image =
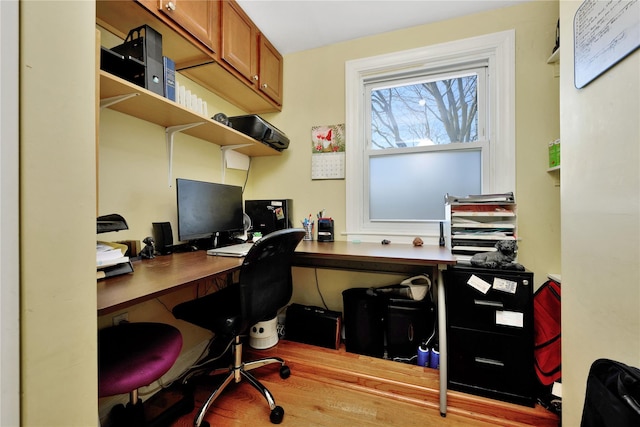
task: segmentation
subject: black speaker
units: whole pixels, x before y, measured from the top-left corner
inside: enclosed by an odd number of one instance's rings
[[[155,242],[155,247],[157,252],[162,255],[167,255],[172,253],[173,249],[173,239],[172,230],[170,222],[152,222],[153,228],[153,234]]]
[[[292,199],[271,199],[269,200],[245,200],[245,213],[250,217],[252,224],[252,230],[255,232],[261,232],[263,236],[277,230],[284,229],[292,227]]]
[[[385,312],[384,299],[370,293],[368,288],[353,288],[343,291],[344,329],[345,327],[345,346],[347,352],[355,353],[377,357],[382,357],[384,353],[384,318]]]

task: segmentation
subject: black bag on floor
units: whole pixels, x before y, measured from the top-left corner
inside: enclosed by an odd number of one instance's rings
[[[640,370],[622,363],[606,359],[598,359],[592,365],[589,372],[584,406],[582,416],[581,427],[623,427],[640,426]]]

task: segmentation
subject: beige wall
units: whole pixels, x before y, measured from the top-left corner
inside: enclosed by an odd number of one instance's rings
[[[21,425],[32,427],[84,427],[97,423],[97,403],[96,298],[94,261],[96,184],[95,169],[95,36],[94,26],[95,8],[93,2],[21,1],[20,6],[20,151],[21,365]]]
[[[562,224],[562,276],[563,308],[562,312],[563,348],[563,423],[569,426],[578,425],[581,417],[588,369],[596,358],[610,358],[636,367],[640,366],[640,143],[640,50],[635,52],[584,88],[577,90],[573,83],[573,18],[581,1],[560,1],[562,48],[561,52]]]

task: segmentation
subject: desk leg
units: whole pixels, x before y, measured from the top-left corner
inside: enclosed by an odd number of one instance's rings
[[[446,417],[447,403],[447,346],[446,323],[446,315],[445,292],[442,270],[447,267],[439,264],[437,274],[437,283],[436,281],[437,291],[438,319],[439,349],[440,353],[439,380],[440,389],[439,393],[440,401],[440,413],[442,417]]]

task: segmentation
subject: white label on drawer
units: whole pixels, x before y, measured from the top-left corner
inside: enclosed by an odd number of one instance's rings
[[[503,311],[496,311],[496,324],[501,325],[517,327],[522,328],[523,326],[523,312]]]
[[[513,294],[515,294],[517,289],[517,282],[504,279],[500,278],[494,278],[493,287],[494,289],[505,292]]]
[[[474,288],[484,294],[486,294],[491,287],[491,284],[474,275],[472,275],[469,279],[467,283]]]

